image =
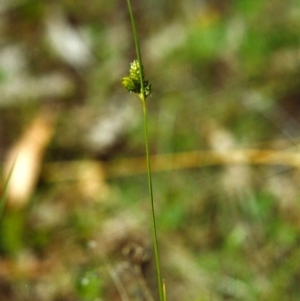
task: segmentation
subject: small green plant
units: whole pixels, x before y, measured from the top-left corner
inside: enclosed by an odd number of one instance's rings
[[[127,0],[127,3],[130,16],[133,33],[137,59],[133,61],[130,65],[129,72],[128,76],[122,77],[122,84],[128,91],[136,93],[142,102],[144,126],[145,142],[146,153],[147,169],[148,180],[149,198],[151,206],[152,229],[153,239],[153,243],[155,258],[158,286],[159,295],[160,301],[166,301],[166,295],[165,284],[162,278],[161,274],[161,270],[158,245],[157,234],[155,211],[153,195],[153,191],[151,171],[151,165],[149,151],[149,138],[148,133],[147,110],[147,103],[146,99],[151,93],[151,85],[148,81],[144,79],[144,75],[141,55],[137,33],[133,14],[131,5],[130,0]]]

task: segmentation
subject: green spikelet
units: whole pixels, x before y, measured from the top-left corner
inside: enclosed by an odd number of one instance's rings
[[[140,68],[138,60],[134,60],[130,65],[129,71],[129,75],[122,78],[122,84],[129,92],[133,92],[139,94],[137,95],[142,95],[140,80],[140,75],[142,72],[142,78],[144,78],[143,71],[143,67]],[[151,85],[148,81],[144,80],[144,89],[145,97],[149,96],[151,93]]]

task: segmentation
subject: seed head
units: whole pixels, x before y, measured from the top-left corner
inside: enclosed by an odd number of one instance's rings
[[[137,93],[141,98],[142,94],[140,80],[140,74],[142,74],[142,79],[144,79],[143,70],[143,68],[136,59],[130,65],[129,71],[129,75],[122,78],[122,83],[125,88],[130,92],[132,92]],[[143,80],[144,88],[144,93],[145,97],[149,96],[151,93],[151,85],[147,80]]]

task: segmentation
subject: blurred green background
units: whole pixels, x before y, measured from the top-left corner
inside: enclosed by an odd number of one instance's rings
[[[154,1],[134,0],[133,5],[140,40],[146,78],[152,83],[153,92],[148,101],[151,154],[176,154],[188,161],[193,151],[205,151],[198,163],[167,168],[157,163],[153,179],[163,276],[166,280],[168,301],[273,300],[299,300],[300,262],[300,176],[298,160],[300,124],[300,5],[298,0],[216,0]],[[137,159],[144,155],[144,143],[141,106],[137,97],[126,92],[120,83],[135,55],[132,33],[125,1],[42,0],[0,0],[0,153],[3,171],[8,156],[16,145],[28,156],[14,190],[19,191],[33,173],[33,188],[26,194],[10,197],[0,221],[0,301],[50,301],[151,300],[150,294],[157,299],[151,243],[150,216],[145,165]],[[246,156],[250,149],[278,154],[278,164],[258,164],[259,158]],[[214,153],[223,156],[224,160],[213,164],[207,163]],[[238,150],[245,164],[236,164],[232,150]],[[284,160],[288,154],[294,154],[293,160]],[[267,163],[270,157],[262,157]]]

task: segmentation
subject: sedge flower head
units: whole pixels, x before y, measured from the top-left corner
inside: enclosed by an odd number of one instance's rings
[[[129,75],[122,78],[122,84],[129,92],[133,92],[138,94],[141,97],[143,93],[141,87],[141,85],[140,78],[142,74],[142,79],[144,79],[143,72],[143,67],[139,64],[138,60],[134,60],[130,65],[129,71]],[[143,80],[144,90],[144,96],[146,97],[150,95],[151,93],[151,85],[147,80]]]

